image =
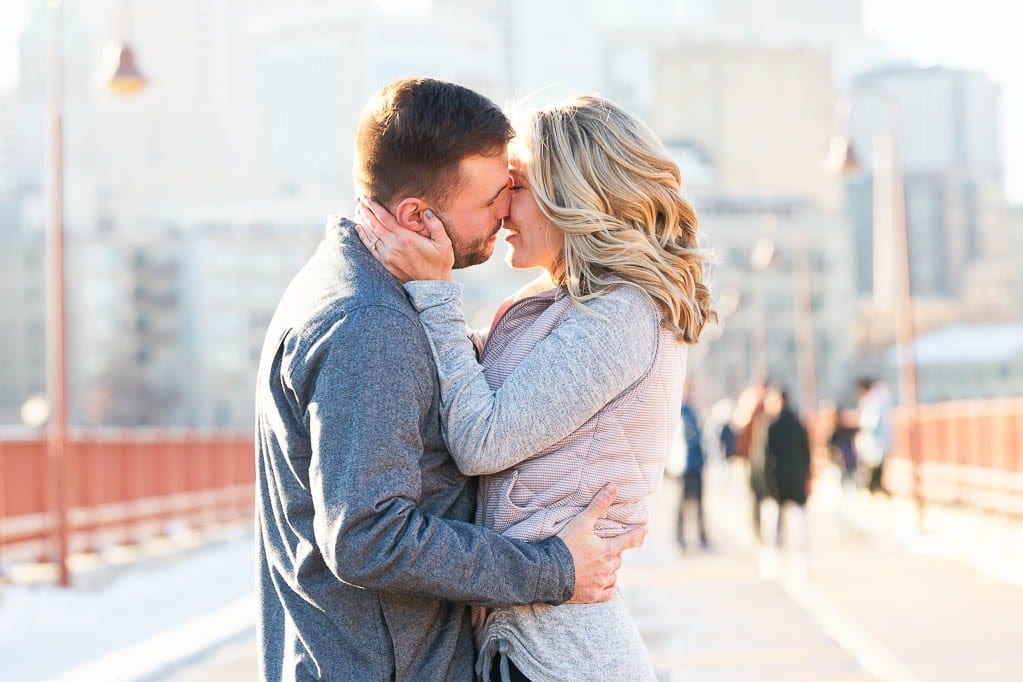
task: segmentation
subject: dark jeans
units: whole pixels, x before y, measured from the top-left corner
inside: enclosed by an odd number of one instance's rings
[[[497,682],[502,680],[500,666],[502,655],[498,654],[491,659],[491,665],[489,673],[489,680],[492,682]],[[509,674],[509,680],[512,682],[531,682],[514,664],[510,658],[507,659]]]
[[[703,500],[703,482],[702,471],[694,473],[684,473],[682,480],[682,495],[679,501],[677,518],[676,539],[681,545],[685,545],[684,528],[684,514],[687,501],[692,501],[696,503],[699,535],[701,544],[707,545],[707,536],[705,524]]]
[[[887,494],[887,490],[883,484],[883,480],[884,462],[880,464],[869,468],[869,472],[867,484],[868,490],[872,493],[878,493]]]
[[[762,503],[769,497],[767,487],[766,478],[764,474],[757,472],[752,472],[750,479],[750,487],[752,495],[752,523],[755,537],[758,541],[762,540],[761,515],[761,509]]]

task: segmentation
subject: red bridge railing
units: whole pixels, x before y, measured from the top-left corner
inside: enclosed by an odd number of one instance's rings
[[[234,433],[147,431],[93,431],[72,433],[64,467],[67,546],[70,553],[99,550],[114,544],[134,543],[186,526],[195,527],[251,520],[253,511],[254,456],[251,436]],[[895,450],[886,470],[887,485],[895,494],[914,497],[925,503],[948,503],[1023,517],[1023,399],[956,402],[916,407],[915,412],[895,411]],[[0,431],[0,572],[15,561],[55,559],[59,537],[55,503],[45,441],[41,434],[23,431]]]
[[[252,437],[246,435],[214,432],[206,433],[131,430],[71,433],[63,467],[65,497],[67,545],[70,552],[96,551],[113,544],[131,544],[187,526],[198,527],[252,519],[254,465]],[[12,562],[55,559],[58,539],[52,474],[47,456],[46,441],[42,434],[23,431],[0,431],[0,572]]]
[[[1023,399],[995,400],[953,402],[918,406],[914,412],[896,409],[894,456],[887,465],[885,475],[890,489],[898,495],[915,496],[927,503],[959,504],[980,510],[1023,517]]]

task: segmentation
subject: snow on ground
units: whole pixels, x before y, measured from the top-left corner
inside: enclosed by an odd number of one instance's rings
[[[0,680],[46,680],[51,678],[121,680],[159,678],[182,662],[254,628],[254,550],[251,530],[242,530],[214,544],[136,566],[117,569],[118,573],[99,588],[77,587],[65,590],[57,587],[8,585],[0,590]]]

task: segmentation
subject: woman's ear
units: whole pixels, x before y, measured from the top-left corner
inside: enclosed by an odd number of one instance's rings
[[[425,224],[422,212],[428,208],[428,204],[421,199],[414,197],[405,198],[395,206],[394,215],[399,225],[413,231],[420,232],[425,228]]]

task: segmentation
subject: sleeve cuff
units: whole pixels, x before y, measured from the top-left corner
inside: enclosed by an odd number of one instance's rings
[[[558,536],[554,536],[537,543],[547,551],[553,560],[550,565],[541,567],[538,571],[536,592],[534,601],[554,605],[562,604],[571,598],[575,588],[575,571],[572,556],[564,542]]]
[[[418,312],[453,301],[461,301],[463,286],[461,282],[446,280],[419,280],[405,283],[404,287],[409,296],[413,306]]]

